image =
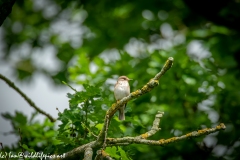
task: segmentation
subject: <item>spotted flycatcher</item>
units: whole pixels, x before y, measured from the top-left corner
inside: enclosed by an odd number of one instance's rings
[[[115,84],[114,91],[114,95],[116,100],[118,101],[127,96],[130,94],[130,87],[128,81],[132,79],[127,78],[129,77],[124,76],[120,76],[118,79],[117,83]],[[119,120],[125,120],[125,115],[124,110],[127,104],[122,105],[119,109]]]

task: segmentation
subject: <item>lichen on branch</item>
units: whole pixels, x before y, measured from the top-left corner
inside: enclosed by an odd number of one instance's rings
[[[99,151],[95,159],[102,156],[104,152],[105,147],[116,146],[122,146],[129,145],[133,143],[137,144],[156,145],[162,146],[178,141],[193,137],[197,137],[202,135],[206,135],[212,133],[222,130],[226,128],[223,123],[213,128],[207,128],[196,131],[194,131],[179,137],[173,137],[168,139],[152,140],[148,140],[146,139],[157,133],[161,129],[159,128],[160,120],[164,113],[160,112],[157,113],[151,129],[145,133],[135,137],[112,138],[107,138],[107,133],[108,129],[111,119],[118,109],[124,104],[128,102],[133,99],[135,99],[149,92],[154,88],[159,85],[159,79],[172,67],[173,63],[173,58],[170,56],[159,73],[155,75],[155,77],[149,80],[149,82],[140,89],[133,92],[128,96],[122,99],[116,103],[113,103],[112,105],[106,113],[103,126],[100,132],[97,137],[96,141],[93,141],[78,147],[72,150],[67,153],[65,159],[74,159],[80,156],[84,152],[86,153],[88,148],[95,149],[99,149],[100,147],[101,155]],[[110,160],[112,158],[105,155],[105,159],[107,156]]]
[[[169,57],[167,61],[165,63],[163,67],[159,73],[145,85],[140,89],[137,90],[137,91],[130,93],[130,95],[124,98],[116,103],[112,104],[112,105],[109,110],[108,110],[106,114],[104,123],[103,127],[98,136],[97,142],[101,144],[105,136],[105,131],[108,126],[106,125],[107,121],[107,114],[110,120],[112,116],[113,116],[120,107],[121,106],[129,101],[138,97],[149,92],[159,84],[158,80],[159,80],[162,75],[163,75],[172,67],[174,59],[172,58],[174,57]]]

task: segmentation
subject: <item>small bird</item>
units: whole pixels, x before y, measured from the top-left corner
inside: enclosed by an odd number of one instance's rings
[[[118,79],[117,83],[115,84],[114,91],[114,95],[116,100],[118,101],[127,96],[130,94],[130,87],[128,81],[132,79],[127,78],[129,77],[124,76],[120,76]],[[124,105],[120,107],[119,112],[119,120],[125,120],[125,115],[124,110],[127,104],[124,104]]]

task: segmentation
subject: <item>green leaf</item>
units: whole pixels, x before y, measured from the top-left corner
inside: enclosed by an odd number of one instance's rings
[[[28,146],[26,144],[22,144],[21,147],[22,147],[26,150],[30,152],[35,152],[35,150],[33,149],[28,148]]]
[[[116,158],[117,159],[121,157],[117,154],[117,149],[114,145],[113,147],[108,147],[104,150],[110,155],[110,157]]]
[[[67,97],[71,99],[74,98],[74,94],[67,93]]]
[[[122,159],[125,160],[132,160],[130,159],[129,159],[125,151],[120,147],[118,147],[118,151],[119,151]]]
[[[54,145],[50,145],[48,146],[44,149],[44,153],[53,153],[54,151],[55,149],[56,151],[56,147]]]
[[[100,123],[95,126],[99,131],[102,129],[103,125],[103,123]]]

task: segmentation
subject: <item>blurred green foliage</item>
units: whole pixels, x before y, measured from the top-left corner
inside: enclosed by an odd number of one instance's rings
[[[51,78],[56,84],[60,85],[62,81],[74,83],[82,86],[83,91],[72,91],[75,93],[68,93],[69,105],[59,116],[58,120],[62,122],[58,129],[57,142],[52,143],[53,139],[48,139],[46,145],[49,144],[45,151],[52,152],[64,152],[94,139],[93,134],[97,134],[101,128],[105,112],[114,101],[113,94],[113,87],[118,76],[125,75],[134,80],[130,83],[132,92],[141,87],[159,72],[165,61],[170,56],[174,57],[174,65],[160,80],[159,86],[148,94],[128,103],[126,110],[126,121],[120,123],[115,116],[112,120],[109,130],[109,137],[137,136],[149,130],[158,110],[166,112],[160,123],[161,130],[151,139],[159,139],[182,135],[191,131],[206,127],[211,127],[222,122],[228,127],[225,131],[205,137],[193,139],[163,147],[140,145],[132,145],[124,147],[107,148],[108,153],[117,159],[122,156],[134,159],[199,159],[239,159],[240,118],[240,85],[239,81],[240,75],[240,47],[239,28],[233,25],[240,17],[238,1],[229,1],[225,3],[216,3],[215,9],[208,6],[208,1],[197,1],[196,5],[203,6],[202,10],[197,10],[195,5],[187,0],[183,1],[179,0],[169,1],[162,0],[140,1],[64,1],[60,0],[52,1],[19,1],[15,3],[11,15],[5,21],[2,26],[3,31],[4,47],[1,57],[4,61],[11,64],[20,81],[29,81],[35,73],[42,73]],[[51,54],[57,64],[54,70],[41,63],[34,63],[41,61],[41,53],[47,48],[53,48],[46,54]],[[24,144],[36,151],[39,150],[25,139]],[[3,116],[12,121],[14,127],[16,122],[13,116]],[[43,123],[37,131],[49,124]],[[36,136],[33,128],[30,136]],[[28,130],[20,126],[22,132]],[[25,118],[22,122],[29,121]],[[36,139],[42,143],[42,139]]]
[[[57,135],[55,129],[54,124],[52,123],[47,119],[45,119],[42,123],[38,121],[35,120],[36,115],[38,114],[37,112],[33,113],[31,117],[30,118],[26,117],[23,113],[16,111],[14,115],[12,115],[8,113],[1,114],[2,117],[10,121],[13,128],[13,130],[8,134],[13,134],[17,136],[19,140],[16,144],[14,144],[10,147],[5,147],[4,150],[6,152],[11,152],[16,154],[16,155],[20,152],[22,152],[22,150],[32,152],[38,152],[43,151],[43,149],[53,144],[57,144],[57,140],[52,138]]]

